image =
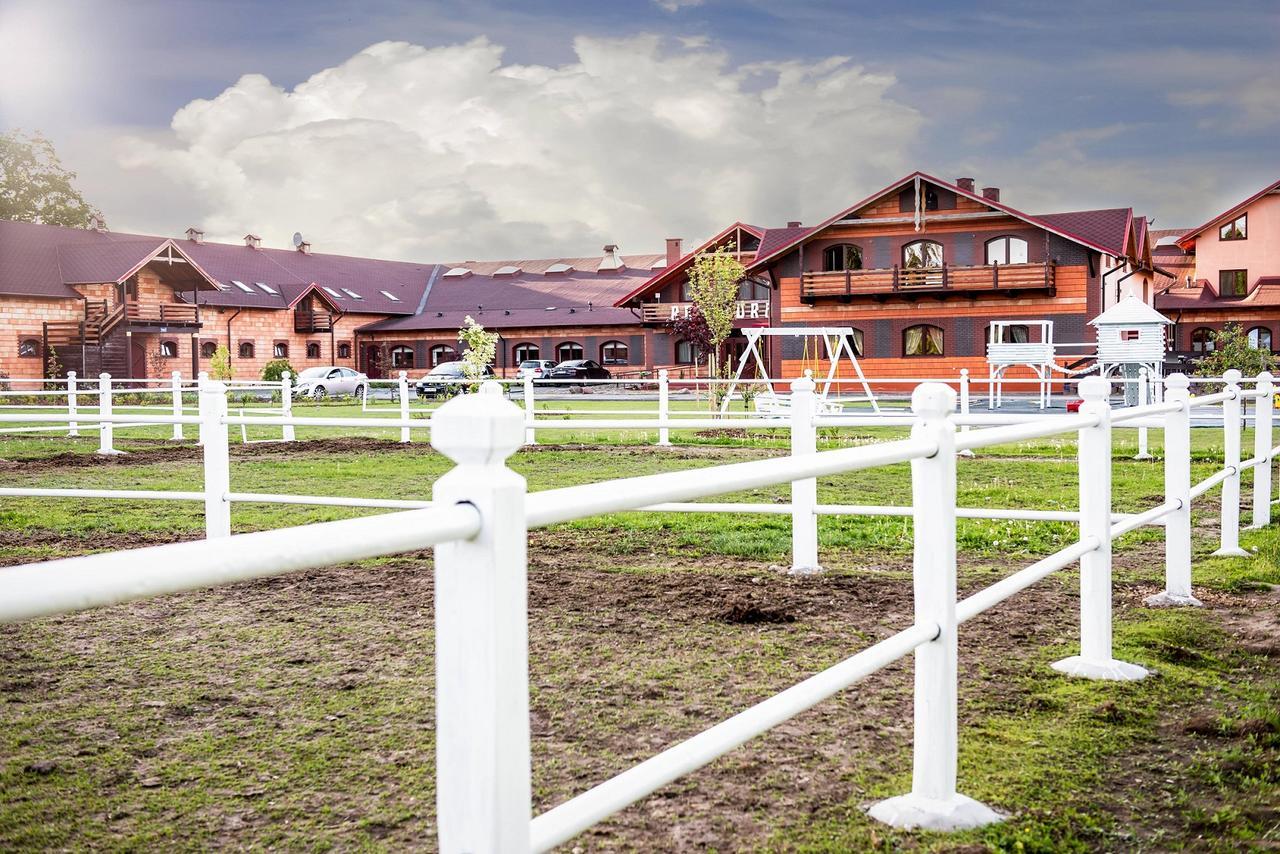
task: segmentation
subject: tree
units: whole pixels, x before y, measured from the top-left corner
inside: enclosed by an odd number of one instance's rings
[[[733,253],[733,243],[697,255],[689,271],[689,290],[691,298],[702,317],[708,331],[709,347],[706,355],[711,376],[718,377],[722,345],[732,332],[738,289],[746,270]]]
[[[1239,325],[1229,324],[1221,331],[1212,334],[1214,350],[1195,362],[1195,375],[1221,377],[1225,371],[1233,368],[1239,370],[1246,377],[1253,377],[1264,371],[1275,373],[1277,363],[1275,355],[1268,349],[1262,349],[1251,346],[1246,334]]]
[[[214,380],[221,381],[231,380],[235,374],[230,357],[229,348],[225,345],[219,344],[210,360],[209,377]]]
[[[280,382],[283,376],[283,372],[288,371],[296,381],[297,373],[286,358],[278,358],[267,362],[264,366],[261,377],[265,382]]]
[[[484,376],[485,370],[495,359],[498,334],[488,332],[469,315],[464,318],[465,325],[459,330],[458,340],[466,345],[462,358],[464,375],[472,382],[473,389]]]
[[[50,141],[40,133],[30,135],[15,131],[0,134],[0,219],[15,221],[86,228],[90,214],[100,216],[96,208],[88,204],[73,184],[76,174],[63,166]]]

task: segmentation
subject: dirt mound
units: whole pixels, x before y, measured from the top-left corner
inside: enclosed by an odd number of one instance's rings
[[[786,610],[762,607],[752,602],[738,601],[732,603],[717,615],[717,619],[725,623],[746,625],[755,624],[778,624],[793,623],[797,620],[795,615]]]

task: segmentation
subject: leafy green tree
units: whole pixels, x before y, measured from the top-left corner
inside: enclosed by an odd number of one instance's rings
[[[25,134],[19,130],[0,134],[0,219],[5,220],[85,228],[90,215],[100,215],[96,208],[90,205],[73,185],[76,174],[63,166],[50,141],[40,133]]]
[[[1212,334],[1214,350],[1195,362],[1195,375],[1221,377],[1226,370],[1237,369],[1246,377],[1253,377],[1264,371],[1275,373],[1277,365],[1276,357],[1270,350],[1252,347],[1246,334],[1239,325],[1229,324],[1222,330]]]
[[[493,363],[496,355],[496,348],[499,334],[488,332],[469,315],[464,318],[465,325],[459,330],[458,340],[466,345],[462,358],[464,375],[471,381],[473,390],[478,386],[478,382],[484,377],[486,367]]]
[[[210,360],[209,377],[214,380],[221,381],[232,380],[234,373],[228,346],[219,344]]]
[[[287,371],[296,379],[297,373],[293,368],[288,360],[284,358],[270,360],[264,366],[261,377],[265,382],[280,382],[282,379],[283,372]]]
[[[707,353],[709,372],[714,377],[720,374],[721,347],[732,331],[738,288],[745,274],[745,267],[735,258],[733,244],[726,244],[696,257],[689,271],[689,292],[706,325],[709,348]]]

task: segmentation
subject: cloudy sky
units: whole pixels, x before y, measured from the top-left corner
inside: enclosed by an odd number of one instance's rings
[[[320,250],[430,261],[595,253],[609,241],[631,252],[658,251],[667,235],[699,240],[736,218],[765,225],[818,220],[913,169],[1001,186],[1005,201],[1031,212],[1131,205],[1163,227],[1191,226],[1280,176],[1280,5],[1275,2],[996,2],[965,9],[953,2],[864,3],[833,0],[656,0],[498,3],[487,0],[274,0],[0,0],[0,127],[46,131],[114,230],[176,235],[195,223],[212,238],[236,240],[248,230],[281,247],[299,230]]]

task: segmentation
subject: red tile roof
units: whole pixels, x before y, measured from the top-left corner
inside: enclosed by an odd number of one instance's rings
[[[1191,288],[1176,285],[1155,295],[1155,308],[1162,310],[1186,309],[1232,311],[1242,308],[1263,308],[1280,307],[1280,276],[1259,277],[1245,297],[1220,297],[1216,286],[1204,279],[1197,280]]]
[[[1107,209],[1076,211],[1035,215],[1035,219],[1048,224],[1057,230],[1074,235],[1115,256],[1127,256],[1126,240],[1132,213],[1130,208]]]

